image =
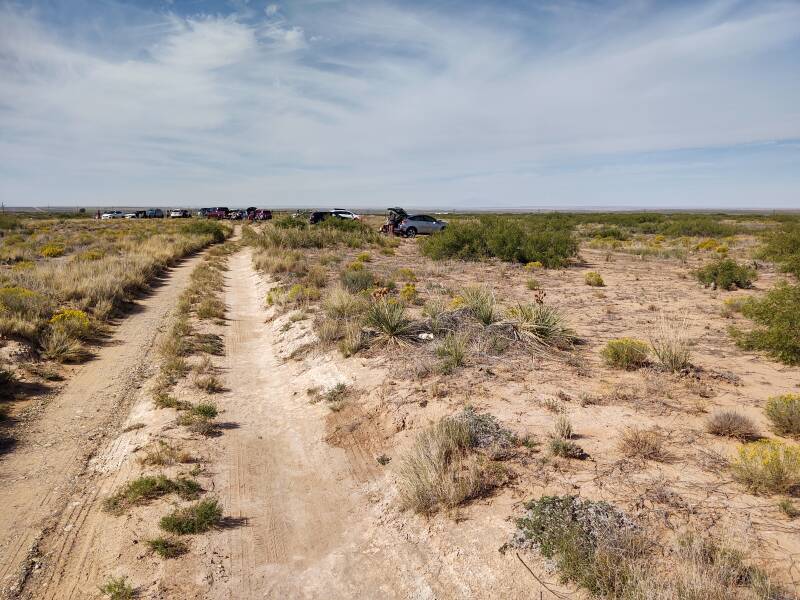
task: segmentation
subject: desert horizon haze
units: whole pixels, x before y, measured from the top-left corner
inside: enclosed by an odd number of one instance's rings
[[[396,204],[459,209],[617,206],[621,208],[793,208],[800,202],[800,4],[793,2],[443,2],[257,2],[252,0],[0,1],[0,200],[10,206],[269,204],[284,206],[387,206]]]

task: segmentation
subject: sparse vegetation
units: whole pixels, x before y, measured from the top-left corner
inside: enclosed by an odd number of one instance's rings
[[[365,324],[376,332],[376,341],[387,343],[387,342],[400,343],[409,339],[414,331],[414,325],[406,316],[406,310],[403,304],[395,300],[382,298],[371,303],[368,308],[365,317]]]
[[[218,527],[222,524],[222,509],[217,500],[208,498],[186,507],[180,508],[161,518],[159,525],[164,531],[179,535],[186,535],[202,533]]]
[[[175,558],[185,554],[188,550],[187,544],[180,540],[162,537],[158,537],[153,539],[147,540],[147,544],[150,549],[161,557],[166,559]]]
[[[637,369],[648,364],[649,350],[648,343],[632,338],[618,338],[620,339],[610,340],[602,350],[601,354],[607,365],[617,368],[629,370]]]
[[[656,326],[651,333],[650,344],[657,361],[661,368],[670,372],[679,372],[689,368],[691,364],[691,342],[688,331],[688,324],[685,319],[676,320],[661,316],[658,321]]]
[[[110,577],[103,585],[99,587],[100,592],[106,596],[111,600],[133,600],[135,597],[135,590],[127,581],[126,577],[123,576],[119,577]]]
[[[604,287],[605,285],[604,281],[602,277],[598,272],[591,271],[586,274],[584,280],[586,284],[592,287]]]
[[[465,307],[475,319],[484,325],[490,325],[499,319],[494,294],[490,288],[483,286],[474,286],[465,288],[460,295]]]
[[[541,302],[533,303],[519,303],[508,310],[507,317],[525,341],[539,348],[544,347],[548,348],[567,349],[578,341],[576,334],[567,324],[563,314],[558,308]]]
[[[463,334],[452,332],[448,332],[436,348],[435,353],[441,360],[439,367],[441,372],[446,373],[450,373],[465,363],[467,354],[467,348],[468,338]]]
[[[161,496],[174,493],[185,499],[192,499],[197,497],[201,490],[200,486],[194,479],[180,478],[173,480],[161,475],[156,476],[143,476],[129,482],[114,494],[106,499],[103,504],[104,509],[113,514],[121,514],[130,506],[146,503]]]
[[[732,471],[736,480],[743,484],[752,492],[758,494],[777,494],[786,493],[800,485],[800,448],[774,440],[760,440],[741,446],[737,456],[731,465]]]
[[[713,413],[708,419],[706,423],[706,428],[709,433],[720,436],[728,437],[740,440],[748,440],[757,437],[757,430],[754,422],[748,417],[734,411],[728,410],[720,410]]]
[[[770,421],[776,433],[783,435],[794,436],[800,436],[800,394],[786,394],[769,398],[765,407],[764,412],[767,417]]]
[[[663,461],[667,458],[667,454],[665,450],[665,437],[662,433],[655,429],[646,429],[635,427],[628,427],[622,433],[619,440],[618,447],[621,453],[626,457],[657,461]]]

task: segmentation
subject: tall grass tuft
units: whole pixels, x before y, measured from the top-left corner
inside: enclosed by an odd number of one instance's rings
[[[377,340],[385,342],[401,342],[408,341],[414,333],[414,325],[406,316],[406,309],[403,304],[395,300],[382,298],[371,303],[368,308],[365,317],[365,324],[377,332]]]
[[[691,367],[691,340],[688,333],[688,323],[686,319],[670,319],[663,315],[659,319],[655,328],[651,334],[650,340],[651,348],[658,362],[663,369],[672,372],[678,372]]]

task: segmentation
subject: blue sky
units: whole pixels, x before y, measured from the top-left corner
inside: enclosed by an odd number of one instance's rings
[[[227,205],[452,208],[800,208],[800,2],[740,1],[653,2],[509,1],[501,2],[325,0],[282,2],[247,0],[84,0],[0,1],[0,199],[7,205]]]

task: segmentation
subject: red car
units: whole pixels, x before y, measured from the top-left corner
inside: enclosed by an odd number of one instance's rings
[[[216,207],[211,209],[206,212],[206,218],[213,219],[226,219],[229,213],[229,209],[226,207]]]

